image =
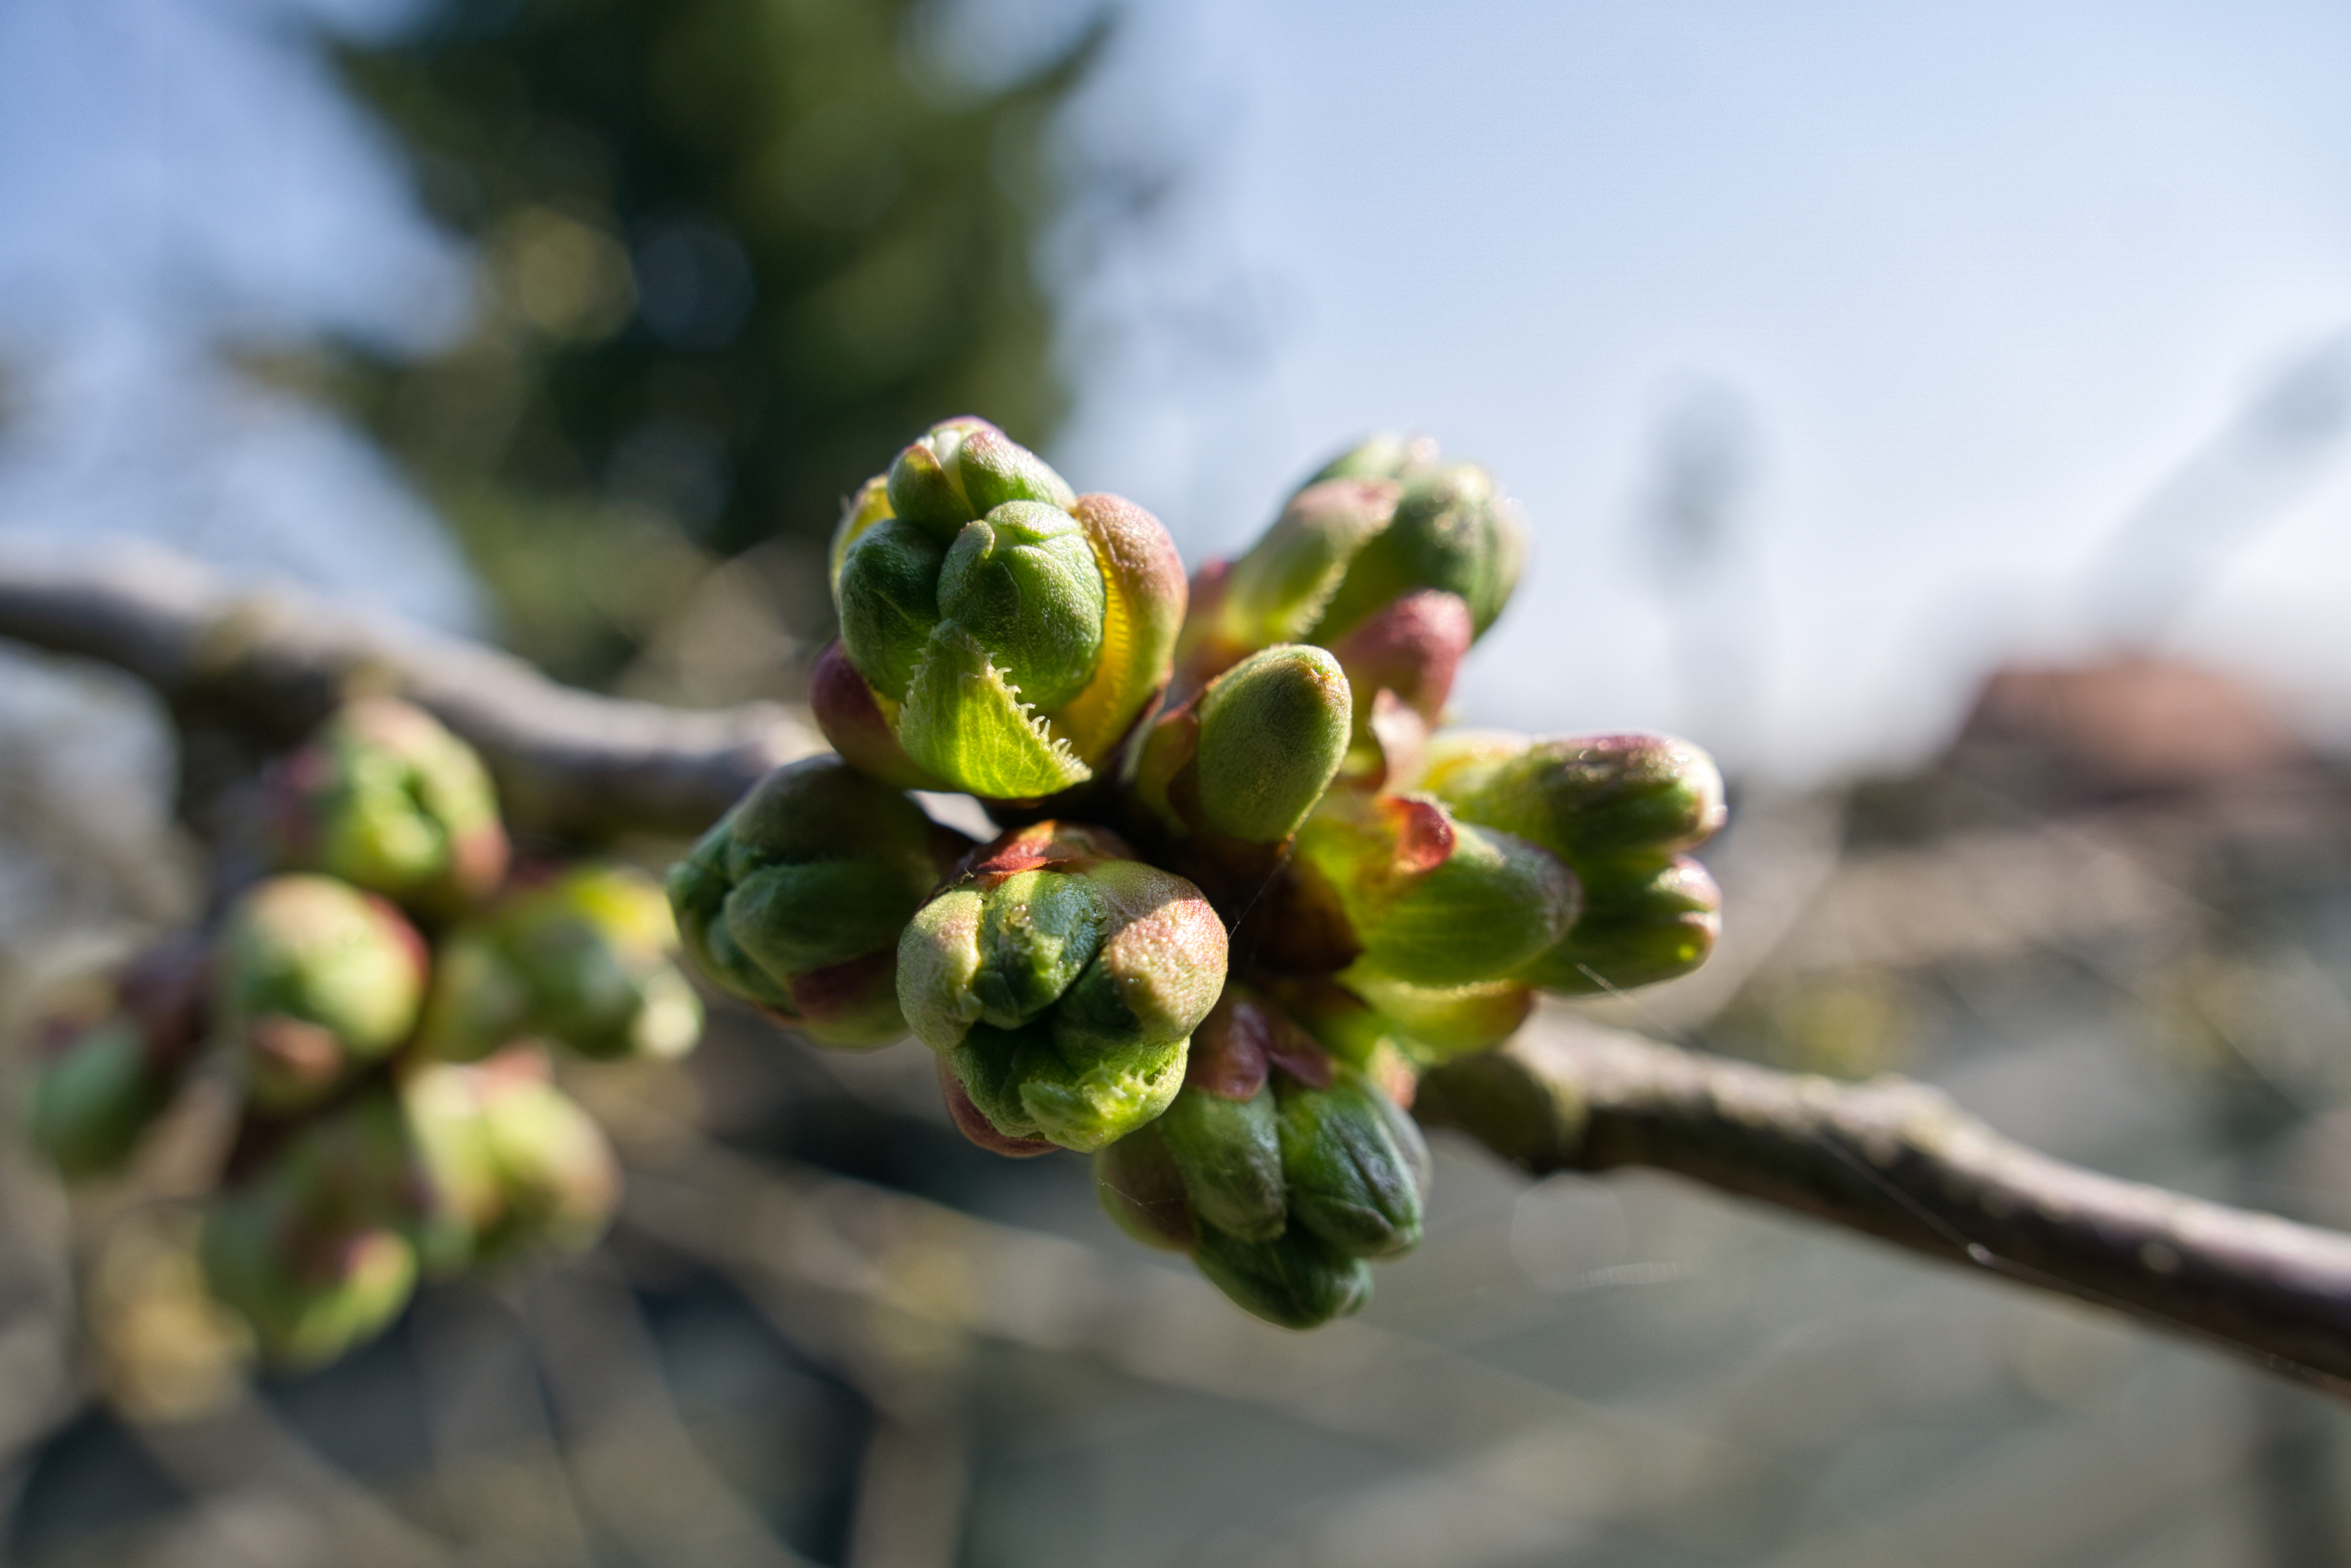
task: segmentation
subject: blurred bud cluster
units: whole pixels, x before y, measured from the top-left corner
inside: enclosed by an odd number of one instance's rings
[[[1339,456],[1296,493],[1249,551],[1186,579],[1164,528],[1132,502],[1073,488],[991,423],[966,417],[934,425],[846,502],[829,562],[841,635],[818,662],[810,701],[836,752],[771,774],[673,871],[669,889],[687,948],[709,981],[827,1045],[867,1048],[910,1031],[937,1054],[948,1112],[973,1142],[1008,1155],[1091,1153],[1105,1207],[1134,1235],[1186,1251],[1232,1300],[1270,1321],[1303,1328],[1359,1308],[1371,1291],[1365,1260],[1406,1250],[1419,1239],[1428,1158],[1406,1111],[1424,1067],[1507,1040],[1543,993],[1610,993],[1687,974],[1713,949],[1720,899],[1693,851],[1724,821],[1722,779],[1703,751],[1661,735],[1538,738],[1443,727],[1458,663],[1505,607],[1525,555],[1525,525],[1490,475],[1420,442],[1380,437]],[[978,846],[929,819],[908,790],[967,792],[1006,831]]]
[[[444,1277],[540,1251],[582,1249],[599,1239],[619,1197],[619,1167],[598,1124],[555,1082],[553,1056],[672,1058],[694,1047],[703,1028],[699,997],[673,962],[676,927],[658,883],[619,865],[514,866],[489,776],[472,748],[420,709],[389,697],[355,700],[262,779],[256,815],[259,867],[204,926],[157,945],[120,971],[102,998],[46,1021],[27,1109],[32,1143],[68,1178],[100,1177],[130,1163],[151,1127],[205,1096],[234,1107],[190,1245],[210,1296],[233,1311],[273,1363],[317,1365],[374,1334],[401,1312],[421,1275]]]

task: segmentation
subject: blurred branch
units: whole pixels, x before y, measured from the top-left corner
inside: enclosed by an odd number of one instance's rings
[[[475,643],[358,612],[287,586],[234,589],[194,563],[165,552],[145,550],[78,561],[0,559],[0,636],[119,666],[155,688],[178,710],[226,718],[260,737],[289,746],[353,691],[396,692],[430,709],[480,749],[496,775],[510,821],[540,832],[594,835],[626,830],[684,834],[707,827],[768,768],[819,747],[812,730],[778,705],[755,704],[716,712],[691,712],[597,695],[553,683],[525,662]]]
[[[1460,1128],[1531,1174],[1645,1166],[1674,1172],[1736,1195],[1761,1199],[1948,1260],[2116,1309],[2213,1343],[2340,1395],[2351,1392],[2351,1237],[2096,1174],[2037,1154],[2001,1137],[1928,1086],[1887,1077],[1859,1085],[1777,1071],[1586,1026],[1555,1022],[1530,1027],[1499,1051],[1448,1064],[1425,1081],[1416,1110],[1426,1122]]]
[[[2351,1237],[2096,1175],[2032,1153],[1993,1134],[1928,1087],[1888,1080],[1854,1086],[1714,1059],[1612,1031],[1538,1025],[1500,1051],[1440,1069],[1423,1086],[1422,1114],[1460,1128],[1532,1173],[1648,1165],[2029,1284],[2116,1308],[2238,1350],[2341,1393],[2351,1389]],[[0,561],[0,635],[118,664],[181,704],[223,707],[291,738],[353,686],[400,691],[433,709],[485,751],[519,818],[549,831],[694,831],[717,817],[761,771],[814,744],[785,709],[765,705],[699,715],[560,687],[518,661],[462,641],[361,618],[288,591],[239,594],[173,558],[150,556],[74,569]]]

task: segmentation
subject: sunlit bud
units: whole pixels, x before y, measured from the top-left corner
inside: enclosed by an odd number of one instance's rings
[[[1003,837],[976,854],[958,882],[925,904],[908,925],[899,946],[898,991],[906,1021],[920,1039],[945,1056],[974,1104],[1001,1134],[1084,1150],[1097,1149],[1160,1113],[1182,1083],[1186,1041],[1223,988],[1226,935],[1213,910],[1189,882],[1125,857],[1124,845],[1102,831],[1047,822]]]
[[[346,704],[314,738],[279,765],[271,777],[272,823],[277,853],[288,868],[321,872],[436,916],[448,916],[495,891],[507,872],[509,852],[491,781],[475,752],[424,710],[397,698],[367,696]]]
[[[810,702],[820,724],[844,757],[893,783],[954,789],[997,800],[1041,800],[1090,779],[1166,681],[1186,598],[1180,563],[1164,528],[1144,510],[1111,496],[1075,497],[1049,467],[982,421],[958,419],[937,427],[901,454],[882,493],[862,491],[836,535],[833,586],[843,658],[864,692],[849,690],[838,664],[821,665]]]
[[[569,869],[545,882],[518,887],[446,939],[421,1034],[427,1051],[447,1061],[469,1061],[525,1036],[549,1040],[591,1058],[674,1057],[691,1050],[701,1035],[700,1000],[672,961],[678,945],[676,927],[660,883],[631,867],[589,865]]]
[[[492,1064],[463,1066],[427,1062],[404,1074],[399,1087],[402,1111],[431,1196],[416,1242],[423,1271],[437,1278],[455,1274],[473,1264],[479,1240],[497,1224],[504,1209],[498,1175],[481,1113],[477,1083]]]
[[[1293,497],[1276,521],[1246,553],[1231,562],[1221,582],[1215,620],[1219,634],[1241,653],[1272,643],[1302,640],[1315,627],[1348,573],[1349,566],[1370,540],[1389,526],[1402,487],[1391,479],[1332,478],[1308,486]]]
[[[909,797],[826,755],[789,765],[768,774],[669,872],[669,897],[687,950],[707,979],[829,1045],[866,1047],[895,1039],[906,1030],[896,1002],[895,965],[900,934],[967,840],[934,823]]]
[[[1292,1227],[1272,1240],[1247,1241],[1203,1226],[1194,1259],[1204,1274],[1238,1305],[1279,1326],[1304,1330],[1358,1311],[1371,1296],[1372,1284],[1368,1267],[1361,1258],[1350,1256],[1304,1227]]]
[[[1098,1201],[1113,1220],[1131,1238],[1157,1249],[1190,1252],[1198,1245],[1199,1234],[1182,1176],[1156,1123],[1140,1128],[1094,1155],[1092,1172]]]
[[[1725,818],[1723,781],[1710,757],[1687,742],[1663,735],[1619,734],[1528,741],[1510,737],[1473,733],[1436,737],[1424,766],[1423,786],[1444,800],[1458,817],[1528,838],[1576,866],[1632,854],[1665,855],[1695,847],[1719,830]]]
[[[1349,684],[1337,661],[1322,650],[1300,644],[1265,649],[1224,674],[1204,693],[1198,706],[1197,791],[1203,827],[1227,837],[1259,842],[1276,842],[1294,832],[1329,785],[1345,751],[1353,701]]]
[[[1381,1030],[1418,1061],[1434,1061],[1497,1045],[1518,1030],[1532,1009],[1533,995],[1528,984],[1507,980],[1450,988],[1431,988],[1406,984],[1374,971],[1350,971],[1340,977],[1389,1027]]]
[[[1394,433],[1379,433],[1333,458],[1306,482],[1308,486],[1332,478],[1398,479],[1416,475],[1437,465],[1440,448],[1433,438],[1406,436]]]
[[[433,1200],[422,1243],[428,1268],[439,1271],[534,1252],[583,1250],[600,1239],[618,1201],[622,1176],[608,1142],[592,1118],[549,1081],[545,1055],[534,1046],[509,1049],[476,1066],[428,1065],[411,1075],[401,1092],[407,1128],[428,1181]]]
[[[1344,754],[1349,732],[1350,695],[1345,676],[1329,653],[1308,645],[1283,645],[1251,655],[1211,681],[1206,689],[1155,722],[1142,744],[1128,787],[1131,801],[1155,827],[1175,841],[1198,840],[1184,852],[1183,866],[1216,893],[1261,886],[1271,864],[1266,850],[1287,839],[1328,787]]]
[[[433,1199],[430,1178],[390,1092],[372,1089],[326,1116],[303,1124],[261,1166],[215,1197],[206,1219],[200,1253],[213,1294],[247,1318],[263,1350],[274,1361],[297,1367],[320,1364],[379,1332],[401,1312],[418,1273],[415,1239],[427,1226]]]
[[[1516,977],[1561,995],[1583,995],[1626,989],[1679,977],[1700,967],[1712,951],[1720,929],[1720,894],[1707,869],[1690,855],[1633,858],[1586,864],[1584,911],[1564,939],[1521,969]]]
[[[1455,464],[1419,474],[1405,480],[1389,525],[1364,543],[1307,638],[1327,645],[1393,601],[1415,591],[1432,590],[1456,594],[1468,605],[1475,633],[1481,635],[1500,612],[1514,588],[1525,555],[1525,526],[1515,504],[1500,495],[1488,471],[1474,464]]]
[[[965,415],[940,423],[899,455],[887,475],[887,497],[893,514],[932,533],[943,546],[952,541],[963,525],[1008,502],[1040,502],[1066,511],[1072,507],[1075,494],[1050,466],[986,421]]]
[[[1429,1157],[1416,1127],[1361,1074],[1343,1070],[1328,1086],[1317,1087],[1285,1080],[1278,1082],[1280,1148],[1291,1218],[1343,1253],[1364,1257],[1389,1256],[1413,1248],[1420,1239]]]
[[[618,1204],[622,1182],[618,1161],[596,1120],[554,1084],[528,1071],[484,1069],[486,1079],[477,1091],[484,1133],[502,1207],[498,1221],[480,1239],[480,1256],[490,1258],[531,1251],[584,1252],[601,1237]]]
[[[220,1026],[244,1054],[252,1098],[266,1109],[284,1112],[312,1103],[338,1087],[359,1063],[384,1057],[414,1030],[424,987],[427,958],[422,939],[389,904],[340,882],[319,875],[291,874],[267,879],[246,892],[227,915],[214,977]]]
[[[412,1242],[388,1227],[360,1225],[313,1232],[291,1203],[273,1189],[228,1194],[216,1198],[204,1228],[200,1252],[207,1284],[214,1297],[246,1319],[264,1354],[276,1364],[297,1370],[320,1366],[381,1333],[397,1317],[413,1291],[419,1265]]]
[[[1519,838],[1456,821],[1436,801],[1415,796],[1332,797],[1308,821],[1298,838],[1298,859],[1333,892],[1360,949],[1364,967],[1414,985],[1449,988],[1501,978],[1556,943],[1573,919],[1578,899],[1575,880],[1554,857]]]
[[[1353,692],[1358,727],[1365,721],[1372,698],[1378,690],[1389,690],[1430,725],[1436,723],[1450,693],[1460,661],[1474,637],[1468,606],[1458,594],[1428,589],[1402,595],[1331,644]]]

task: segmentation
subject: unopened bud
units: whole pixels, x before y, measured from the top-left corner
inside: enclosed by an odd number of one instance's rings
[[[1456,821],[1434,800],[1416,796],[1382,796],[1364,799],[1329,799],[1299,833],[1298,858],[1332,889],[1357,941],[1364,967],[1414,985],[1450,988],[1499,979],[1556,943],[1573,919],[1578,896],[1574,879],[1555,857],[1514,836]]]
[[[845,658],[866,690],[861,703],[832,669],[811,696],[818,720],[843,755],[894,781],[920,787],[929,779],[993,800],[1039,800],[1087,781],[1166,681],[1186,600],[1182,570],[1164,528],[1140,508],[1111,497],[1077,497],[1050,467],[982,421],[946,422],[901,454],[882,493],[864,490],[836,537],[833,587]]]
[[[296,1129],[265,1163],[214,1198],[199,1250],[213,1294],[246,1316],[269,1359],[294,1367],[318,1366],[382,1330],[406,1303],[417,1274],[416,1238],[427,1226],[432,1199],[431,1182],[391,1092],[379,1087]]]
[[[1202,1272],[1236,1304],[1278,1326],[1304,1330],[1356,1312],[1368,1301],[1373,1287],[1367,1265],[1303,1227],[1293,1227],[1271,1240],[1249,1241],[1203,1226],[1195,1259]]]
[[[1592,864],[1585,869],[1586,904],[1582,916],[1561,942],[1520,970],[1518,978],[1558,994],[1574,996],[1625,990],[1677,977],[1700,967],[1711,953],[1720,930],[1720,893],[1703,865],[1691,856],[1681,854],[1662,858],[1635,857]]]
[[[520,886],[449,939],[422,1032],[428,1049],[444,1060],[467,1061],[526,1036],[550,1040],[590,1058],[675,1057],[692,1049],[701,1034],[701,1002],[671,960],[677,946],[676,927],[660,883],[631,867],[589,865],[573,868],[541,884]]]
[[[1189,1253],[1198,1246],[1199,1231],[1182,1176],[1156,1124],[1141,1127],[1093,1155],[1092,1174],[1098,1200],[1108,1216],[1130,1237],[1150,1247]]]
[[[78,1178],[101,1174],[121,1166],[138,1138],[168,1101],[172,1083],[150,1061],[143,1031],[131,1016],[118,1013],[66,1028],[46,1043],[49,1053],[35,1078],[28,1109],[27,1132],[33,1145],[65,1176]]]
[[[1416,475],[1437,465],[1440,449],[1433,438],[1380,432],[1332,459],[1307,482],[1308,486],[1333,478],[1400,479]]]
[[[510,852],[490,779],[476,753],[423,709],[393,697],[367,697],[345,705],[313,739],[278,766],[271,780],[275,847],[287,868],[323,873],[437,916],[448,916],[494,892],[506,873]]]
[[[1202,826],[1216,834],[1252,842],[1278,842],[1293,833],[1326,790],[1346,749],[1353,700],[1348,680],[1336,659],[1322,649],[1300,644],[1265,649],[1228,671],[1208,686],[1198,703],[1197,793]]]
[[[1430,748],[1422,781],[1461,818],[1530,839],[1580,870],[1587,863],[1630,855],[1661,856],[1693,848],[1719,831],[1725,818],[1723,779],[1709,756],[1687,741],[1655,734],[1617,734],[1526,741],[1517,737],[1473,733],[1438,737]]]
[[[427,1065],[403,1085],[402,1104],[434,1198],[424,1254],[438,1272],[456,1265],[480,1265],[529,1253],[584,1251],[601,1237],[618,1201],[621,1177],[616,1159],[595,1120],[549,1081],[546,1059],[535,1047],[510,1048],[477,1066]]]
[[[1007,836],[977,852],[962,880],[926,904],[907,926],[899,946],[898,992],[907,1023],[921,1040],[946,1057],[974,1103],[1000,1133],[1084,1150],[1099,1148],[1161,1113],[1181,1084],[1186,1040],[1221,991],[1227,958],[1224,928],[1196,887],[1183,879],[1124,857],[1123,846],[1106,832],[1048,822]]]
[[[1475,464],[1454,464],[1406,480],[1389,525],[1364,544],[1308,639],[1328,644],[1397,599],[1417,591],[1433,590],[1456,594],[1468,605],[1475,634],[1482,635],[1502,611],[1515,586],[1525,555],[1525,526],[1515,504],[1500,495],[1489,473]]]
[[[1532,990],[1524,983],[1507,980],[1449,988],[1413,986],[1373,971],[1349,971],[1340,977],[1383,1019],[1382,1038],[1393,1039],[1415,1059],[1427,1063],[1489,1048],[1509,1038],[1522,1025],[1533,1007]]]
[[[1390,1256],[1411,1249],[1420,1240],[1428,1159],[1417,1129],[1360,1074],[1343,1071],[1329,1086],[1321,1088],[1280,1081],[1279,1130],[1281,1162],[1292,1219],[1343,1252],[1360,1257]]]
[[[425,950],[419,936],[387,903],[329,877],[295,873],[266,880],[246,892],[227,915],[214,981],[223,1031],[244,1051],[253,1099],[266,1109],[285,1112],[314,1102],[335,1089],[360,1063],[383,1058],[415,1028],[425,982]]]
[[[983,419],[963,416],[940,423],[899,455],[887,476],[887,496],[893,514],[932,533],[943,546],[952,540],[963,525],[1008,502],[1034,501],[1068,510],[1074,503],[1074,493],[1053,469]]]
[[[397,1317],[413,1291],[418,1270],[415,1250],[407,1239],[388,1227],[362,1225],[313,1232],[295,1209],[274,1192],[255,1192],[218,1197],[204,1226],[200,1253],[208,1286],[214,1297],[246,1319],[264,1354],[275,1364],[298,1371],[323,1365],[379,1333]]]

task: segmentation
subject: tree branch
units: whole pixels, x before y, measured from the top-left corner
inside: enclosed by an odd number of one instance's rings
[[[690,834],[708,826],[773,766],[822,747],[812,729],[778,704],[756,704],[709,713],[604,697],[558,685],[521,660],[463,640],[357,612],[285,585],[256,591],[233,589],[193,562],[157,549],[70,563],[0,559],[0,636],[119,666],[154,688],[179,712],[230,716],[240,729],[288,745],[350,695],[360,691],[400,694],[432,711],[484,753],[511,821],[543,832],[595,836],[624,830]]]
[[[1928,1087],[1888,1079],[1856,1086],[1707,1057],[1624,1034],[1555,1021],[1535,1024],[1501,1050],[1430,1073],[1416,1108],[1425,1121],[1456,1126],[1532,1173],[1650,1166],[2025,1283],[2126,1312],[2216,1343],[2341,1393],[2351,1392],[2351,1237],[2115,1179],[2040,1155],[2001,1137]],[[520,661],[459,640],[360,617],[290,590],[238,592],[177,558],[152,553],[77,569],[0,560],[0,636],[116,664],[155,687],[179,708],[229,711],[253,729],[293,738],[354,689],[400,692],[433,710],[485,752],[516,819],[553,832],[695,831],[716,818],[767,768],[819,745],[802,724],[774,704],[699,714],[599,696],[556,685]]]
[[[1888,1077],[1856,1085],[1707,1056],[1619,1032],[1557,1019],[1536,1022],[1499,1051],[1445,1065],[1425,1080],[1415,1110],[1424,1122],[1459,1128],[1531,1174],[1645,1166],[1674,1172],[1731,1194],[1763,1200],[1939,1258],[2137,1315],[2249,1354],[2273,1369],[2351,1394],[2351,1237],[2096,1174],[2040,1155],[2002,1137],[1928,1086]]]

